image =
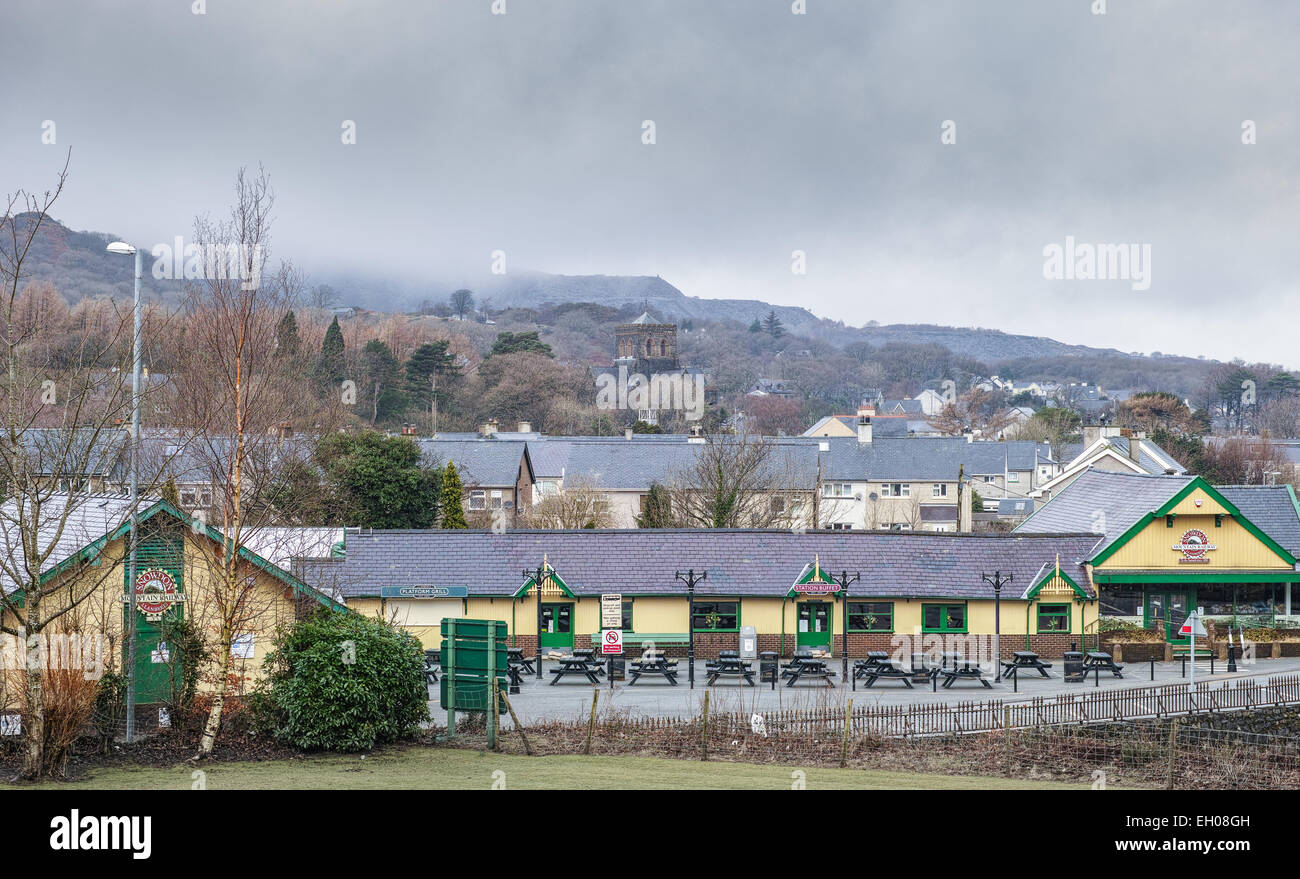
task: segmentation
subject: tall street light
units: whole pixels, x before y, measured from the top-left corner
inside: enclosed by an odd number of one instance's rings
[[[1013,581],[1013,575],[1009,574],[1004,578],[998,569],[991,577],[986,573],[982,574],[983,581],[989,583],[993,588],[995,595],[995,627],[993,652],[996,671],[995,682],[1002,681],[1001,670],[1000,647],[1000,593],[1003,586]]]
[[[135,247],[120,240],[107,245],[107,252],[120,255],[135,255],[135,269],[133,305],[132,379],[132,419],[130,437],[130,526],[128,568],[128,603],[126,725],[125,735],[127,743],[134,743],[136,720],[136,668],[137,600],[136,596],[139,486],[140,379],[141,369],[141,308],[140,295],[142,271],[142,253]]]

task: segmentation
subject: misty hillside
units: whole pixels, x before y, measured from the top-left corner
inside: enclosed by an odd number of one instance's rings
[[[758,300],[709,299],[689,296],[660,277],[591,275],[573,276],[524,271],[462,284],[435,281],[407,282],[371,276],[333,276],[314,279],[337,289],[338,303],[387,312],[414,311],[427,301],[442,301],[460,285],[473,289],[479,302],[490,301],[492,309],[584,302],[615,308],[644,305],[667,319],[742,323],[746,325],[774,310],[790,333],[842,346],[862,341],[877,348],[892,343],[941,345],[959,356],[972,358],[992,366],[1012,362],[1075,359],[1104,363],[1111,367],[1150,363],[1150,359],[1122,352],[1063,343],[1050,338],[1011,334],[991,329],[908,324],[855,327],[821,318],[804,308],[772,305]],[[27,281],[51,281],[70,304],[94,296],[131,296],[133,275],[131,259],[104,251],[112,234],[74,231],[53,220],[47,220],[29,255],[25,270]],[[146,253],[142,294],[146,301],[178,301],[180,282],[155,280],[151,273],[151,257]],[[1202,369],[1211,361],[1163,357],[1166,368],[1172,360]]]

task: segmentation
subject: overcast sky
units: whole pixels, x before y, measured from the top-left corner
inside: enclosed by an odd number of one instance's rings
[[[0,190],[49,185],[70,146],[71,183],[55,215],[73,228],[114,232],[148,244],[190,232],[195,213],[224,209],[237,168],[263,163],[277,192],[274,250],[316,276],[346,272],[431,280],[484,276],[493,250],[505,250],[507,270],[658,275],[693,296],[761,298],[860,325],[870,320],[986,326],[1091,345],[1300,364],[1293,352],[1300,277],[1300,3],[1106,0],[1106,15],[1092,14],[1093,0],[806,0],[807,14],[792,15],[791,0],[505,0],[506,15],[492,15],[493,0],[208,1],[201,16],[184,0],[124,4],[3,0],[1,8]],[[1135,290],[1133,281],[1045,279],[1045,246],[1076,242],[1150,245],[1150,289]],[[794,250],[806,252],[807,274],[790,271]],[[956,144],[940,142],[944,120],[956,122]],[[356,144],[341,143],[344,120],[356,122]],[[1256,144],[1242,144],[1244,120],[1255,122]],[[42,144],[44,121],[55,122],[56,144]],[[643,121],[655,122],[655,144],[643,144]]]

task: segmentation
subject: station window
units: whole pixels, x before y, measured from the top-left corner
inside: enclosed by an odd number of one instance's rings
[[[922,631],[928,633],[965,633],[967,629],[967,609],[965,604],[922,604]]]
[[[693,630],[697,632],[734,632],[739,630],[739,601],[718,601],[704,602],[696,601],[694,605]]]
[[[854,602],[850,601],[848,607],[848,627],[850,632],[864,632],[893,633],[893,602]]]
[[[1039,604],[1038,609],[1038,633],[1055,632],[1068,632],[1070,628],[1070,604]]]

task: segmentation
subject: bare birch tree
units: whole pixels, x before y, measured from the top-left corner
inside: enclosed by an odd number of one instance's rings
[[[208,680],[214,692],[195,758],[210,756],[215,746],[226,701],[240,686],[234,647],[241,635],[257,627],[270,601],[242,555],[259,530],[274,523],[272,507],[261,500],[278,485],[281,474],[304,454],[291,436],[294,420],[307,398],[291,358],[276,357],[277,326],[300,294],[301,280],[292,267],[284,264],[268,277],[271,213],[274,197],[264,170],[250,178],[241,168],[235,184],[235,199],[228,218],[217,222],[201,216],[195,223],[195,242],[207,253],[215,252],[238,258],[238,272],[223,271],[221,265],[206,265],[203,278],[187,286],[183,307],[184,333],[176,381],[178,419],[188,433],[190,454],[212,478],[216,521],[208,522],[221,542],[219,551],[202,553],[207,569],[202,579],[208,618],[202,621],[213,648]]]

